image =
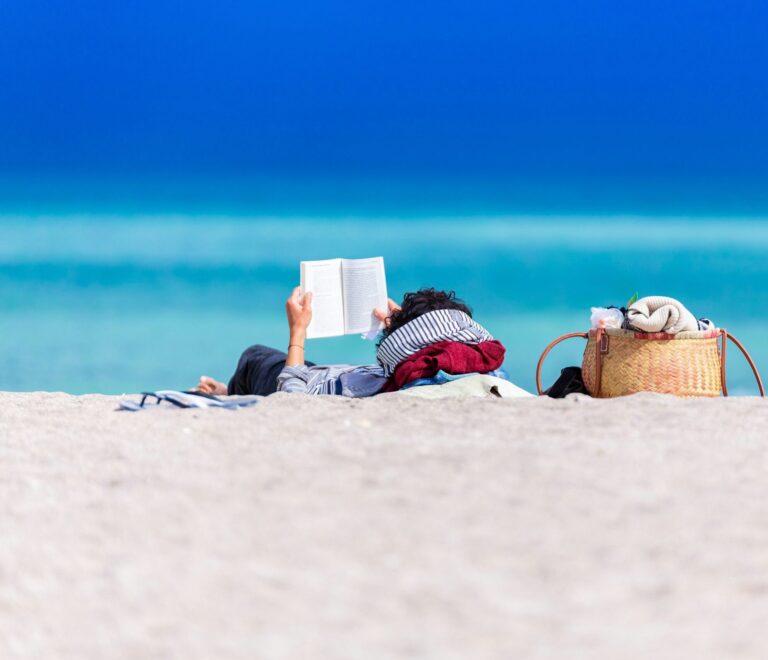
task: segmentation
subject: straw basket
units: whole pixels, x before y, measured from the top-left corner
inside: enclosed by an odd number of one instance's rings
[[[553,347],[568,338],[579,337],[587,339],[582,366],[582,376],[587,389],[594,397],[607,398],[642,392],[672,394],[683,397],[715,397],[728,394],[726,382],[726,356],[727,340],[732,341],[745,356],[755,376],[761,396],[765,395],[761,378],[753,361],[741,343],[723,329],[706,332],[687,332],[676,334],[634,332],[627,330],[598,328],[586,333],[571,333],[558,338],[545,349],[537,366],[536,378],[538,393],[542,394],[540,374],[544,360]]]

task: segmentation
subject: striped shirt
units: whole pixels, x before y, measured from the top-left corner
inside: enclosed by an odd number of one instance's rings
[[[492,335],[483,327],[462,311],[452,310],[437,310],[426,313],[395,330],[380,343],[377,353],[377,360],[384,370],[386,376],[390,376],[402,361],[426,347],[442,341],[452,341],[467,344],[476,344],[493,339]]]
[[[382,388],[386,380],[383,369],[377,365],[360,366],[346,365],[337,365],[311,366],[303,365],[285,366],[277,378],[277,390],[292,393],[304,393],[312,395],[330,395],[361,396],[345,385],[345,376],[356,375],[372,384],[366,390],[368,396],[375,393]],[[376,381],[380,381],[377,388]]]
[[[426,313],[402,326],[383,339],[377,350],[377,365],[356,366],[352,365],[338,365],[310,366],[304,365],[286,366],[279,375],[277,381],[278,391],[319,395],[369,396],[379,391],[398,365],[408,357],[433,344],[443,341],[452,341],[468,344],[477,344],[494,339],[490,333],[467,314],[458,310],[438,310]]]

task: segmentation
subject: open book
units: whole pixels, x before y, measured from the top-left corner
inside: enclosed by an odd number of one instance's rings
[[[383,257],[365,259],[338,259],[300,262],[301,293],[312,292],[312,319],[307,331],[307,338],[327,337],[359,333],[368,333],[379,329],[383,326],[373,315],[374,308],[387,309],[387,293]]]

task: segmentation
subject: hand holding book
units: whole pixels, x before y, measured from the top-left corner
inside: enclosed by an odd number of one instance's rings
[[[307,334],[307,327],[311,324],[312,314],[312,293],[308,292],[302,296],[300,287],[296,287],[286,302],[286,312],[290,333],[289,337],[288,356],[286,360],[286,366],[294,366],[304,363],[304,346]]]
[[[379,308],[374,309],[373,313],[376,318],[386,326],[389,325],[390,318],[395,311],[400,311],[401,307],[394,301],[390,297],[387,300],[387,310]]]
[[[286,303],[286,312],[291,333],[297,332],[305,332],[311,321],[312,317],[312,300],[313,294],[308,292],[302,296],[300,287],[295,287]]]
[[[382,319],[373,312],[377,309],[384,309],[388,303],[383,257],[366,259],[339,259],[301,262],[301,293],[313,292],[313,315],[307,330],[307,338],[338,336],[346,334],[374,334],[382,328]]]
[[[290,333],[289,337],[288,354],[286,361],[286,366],[293,366],[303,364],[305,360],[304,355],[304,347],[308,328],[311,324],[313,315],[312,304],[313,294],[310,290],[302,294],[302,286],[294,288],[286,303],[286,313]],[[372,310],[372,317],[382,325],[388,325],[391,315],[400,309],[399,305],[390,298],[386,298],[387,310],[377,307]]]

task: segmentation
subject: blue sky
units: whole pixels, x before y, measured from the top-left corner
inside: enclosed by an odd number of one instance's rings
[[[577,178],[581,176],[696,177],[702,181],[765,180],[768,173],[768,42],[765,38],[768,4],[757,2],[564,1],[510,2],[263,2],[138,0],[133,2],[5,0],[0,6],[0,170],[8,172],[243,172],[477,175]]]

